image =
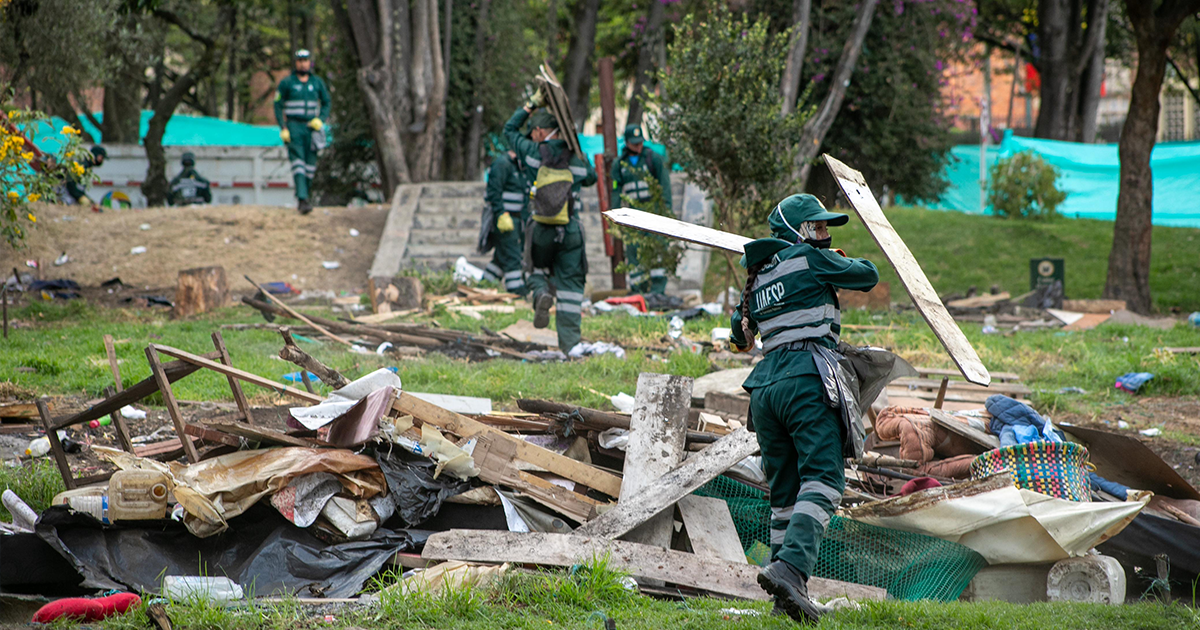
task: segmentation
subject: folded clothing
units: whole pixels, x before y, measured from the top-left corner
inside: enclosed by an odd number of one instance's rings
[[[985,407],[993,417],[989,427],[990,432],[1000,437],[1001,448],[1014,445],[1044,440],[1054,442],[1063,442],[1061,435],[1052,430],[1046,431],[1047,423],[1037,412],[1024,403],[1003,395],[992,395],[985,401]]]
[[[978,457],[974,454],[966,454],[935,461],[930,461],[915,469],[918,474],[934,476],[955,479],[969,479],[971,463]]]
[[[930,461],[935,455],[935,446],[945,439],[944,431],[935,426],[924,409],[892,406],[880,411],[875,421],[876,433],[879,438],[885,440],[899,440],[900,444],[899,458],[914,460],[922,463]]]

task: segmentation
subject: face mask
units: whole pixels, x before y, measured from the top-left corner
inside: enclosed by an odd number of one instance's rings
[[[309,74],[310,74],[310,70],[302,70],[296,69],[295,73],[300,76],[305,76]]]
[[[816,248],[821,249],[828,249],[830,246],[832,241],[832,237],[828,237],[823,239],[804,239],[804,242]]]

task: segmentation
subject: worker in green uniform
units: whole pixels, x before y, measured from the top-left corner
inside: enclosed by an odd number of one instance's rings
[[[672,217],[672,201],[670,175],[670,168],[658,154],[644,145],[644,137],[640,126],[633,124],[626,127],[624,133],[625,148],[612,170],[613,189],[618,198],[622,195],[635,203],[635,208],[648,211],[657,211]],[[639,266],[637,245],[630,243],[625,247],[626,259],[633,268],[629,274],[630,286],[634,292],[664,294],[667,283],[667,270],[659,268],[647,270]],[[653,177],[661,188],[662,209],[652,209],[645,206],[653,201],[651,191],[646,181]]]
[[[168,204],[174,206],[199,204],[212,202],[211,185],[209,181],[197,172],[195,165],[195,155],[190,152],[185,152],[182,156],[182,161],[183,170],[169,182]]]
[[[286,146],[294,180],[298,209],[301,214],[308,214],[312,209],[309,199],[311,183],[316,171],[318,153],[324,146],[324,122],[328,117],[331,104],[330,94],[323,80],[311,72],[312,64],[311,53],[307,50],[301,49],[295,53],[294,71],[279,83],[274,105],[275,116],[280,129],[280,137]]]
[[[526,282],[535,310],[534,327],[545,328],[549,323],[549,312],[557,300],[556,326],[560,351],[568,352],[581,341],[581,309],[586,281],[587,267],[584,236],[578,214],[582,209],[581,188],[596,183],[596,173],[591,165],[573,154],[561,137],[557,119],[547,111],[539,111],[530,118],[531,112],[544,103],[540,90],[522,107],[517,109],[504,126],[505,139],[533,174],[534,184],[530,200],[530,221],[526,230],[525,267],[529,275]],[[519,130],[528,118],[531,126],[530,138],[523,136]]]
[[[749,273],[740,305],[731,318],[731,342],[738,352],[753,348],[755,333],[760,334],[765,355],[742,385],[751,396],[750,421],[756,433],[769,486],[771,511],[770,538],[773,562],[760,573],[758,583],[775,598],[777,607],[801,623],[817,623],[818,612],[807,595],[807,582],[815,566],[822,537],[844,491],[844,456],[848,430],[837,408],[839,400],[830,400],[828,380],[837,367],[828,361],[838,346],[841,318],[836,289],[868,291],[879,281],[876,266],[864,259],[848,258],[838,250],[829,249],[831,241],[827,227],[847,224],[848,215],[828,212],[814,196],[803,194],[785,198],[768,215],[773,237],[747,243],[743,262]]]
[[[480,227],[488,232],[481,237],[481,252],[494,247],[493,259],[484,270],[484,279],[503,283],[506,290],[517,295],[525,295],[526,291],[523,269],[523,236],[528,217],[527,207],[529,183],[523,161],[518,160],[516,152],[509,150],[494,159],[488,171],[485,198],[487,209],[488,224]]]

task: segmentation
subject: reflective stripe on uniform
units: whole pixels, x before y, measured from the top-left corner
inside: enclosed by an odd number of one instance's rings
[[[839,506],[842,496],[842,492],[819,481],[807,481],[802,484],[798,494],[801,495],[808,493],[818,494],[830,501],[834,507]]]
[[[512,280],[506,280],[505,285],[506,289],[513,290],[517,290],[522,289],[525,285],[524,279],[519,278]]]
[[[561,290],[556,293],[559,300],[566,300],[579,303],[584,299],[584,294],[581,292],[567,291]]]
[[[793,515],[801,515],[811,517],[821,525],[822,529],[826,528],[831,518],[829,512],[820,506],[812,502],[806,501],[798,501],[795,505],[795,510]]]
[[[771,519],[777,521],[781,521],[785,522],[789,520],[795,508],[795,505],[780,508],[776,507],[771,507]]]
[[[839,336],[831,332],[830,324],[824,324],[814,327],[806,327],[783,330],[777,334],[763,341],[763,348],[764,352],[768,352],[782,345],[796,341],[824,337],[829,337],[835,342],[839,341]]]
[[[565,302],[559,302],[557,305],[557,309],[559,313],[581,314],[582,309],[580,304]]]
[[[550,272],[548,268],[534,268],[531,273],[531,275],[549,275]]]
[[[524,200],[524,193],[520,192],[503,192],[501,197],[505,200],[514,200],[520,202]]]
[[[521,278],[523,274],[521,270],[512,270],[514,271],[504,272],[504,279]]]
[[[809,269],[809,264],[807,258],[803,256],[797,256],[783,261],[767,272],[758,275],[754,284],[753,291],[767,284],[779,279],[783,276],[794,272]]]
[[[576,177],[586,177],[587,173],[586,167],[575,166],[571,165],[573,166],[568,166],[569,171]]]
[[[541,164],[541,160],[528,155],[526,155],[525,160],[528,165],[533,168],[540,168]]]
[[[654,278],[659,277],[666,277],[667,273],[665,269],[651,269],[649,273],[650,277]]]
[[[502,204],[504,211],[509,212],[518,212],[524,209],[524,204],[517,202],[517,203],[505,201]]]
[[[783,545],[786,539],[786,529],[771,529],[769,536],[769,545]]]
[[[796,327],[825,322],[827,320],[833,320],[840,323],[840,311],[832,304],[826,304],[821,306],[805,309],[783,312],[778,315],[758,321],[758,328],[760,333],[765,336],[782,329]]]

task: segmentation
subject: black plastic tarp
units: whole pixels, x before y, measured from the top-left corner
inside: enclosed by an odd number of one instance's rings
[[[436,463],[426,457],[411,454],[399,446],[390,451],[378,450],[376,459],[386,479],[390,495],[396,506],[396,513],[408,527],[416,527],[438,513],[445,499],[464,492],[470,488],[469,482],[459,480],[449,473],[444,471],[435,479]]]
[[[1164,554],[1169,560],[1172,588],[1180,595],[1192,595],[1192,583],[1200,576],[1200,528],[1179,521],[1141,513],[1126,527],[1114,537],[1097,546],[1097,551],[1115,558],[1127,567],[1140,567],[1151,579],[1156,575],[1155,555]],[[1130,574],[1131,583],[1134,577]]]
[[[418,550],[427,538],[428,532],[379,529],[367,540],[330,545],[288,522],[274,509],[261,503],[229,522],[229,530],[213,537],[196,538],[182,524],[171,521],[138,522],[104,526],[91,516],[72,512],[65,507],[53,507],[43,512],[37,526],[37,534],[74,565],[84,579],[82,586],[99,589],[124,589],[157,593],[165,575],[201,575],[230,577],[252,596],[289,594],[304,597],[352,597],[397,552]]]

